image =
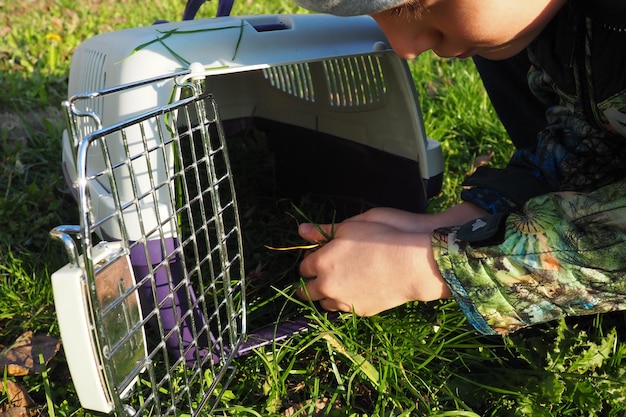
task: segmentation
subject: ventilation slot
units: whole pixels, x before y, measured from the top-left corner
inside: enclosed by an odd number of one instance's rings
[[[85,69],[79,73],[81,75],[78,85],[78,91],[83,92],[88,92],[99,91],[105,88],[106,82],[106,76],[104,66],[106,58],[105,54],[99,51],[90,49],[83,49],[81,57],[81,66]],[[81,111],[92,112],[101,116],[104,112],[104,97],[96,97],[83,100],[80,100]],[[83,137],[97,129],[95,124],[90,118],[79,118],[78,127],[80,136]]]
[[[266,80],[274,87],[290,95],[306,101],[314,102],[315,101],[313,84],[309,67],[307,63],[296,64],[272,67],[263,69],[263,73]]]
[[[329,101],[331,106],[348,107],[364,106],[379,103],[382,99],[386,92],[386,87],[383,76],[379,57],[375,56],[358,56],[349,58],[335,59],[324,61],[324,66],[329,94]]]

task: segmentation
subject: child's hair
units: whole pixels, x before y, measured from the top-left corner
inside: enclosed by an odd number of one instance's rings
[[[367,15],[401,6],[404,3],[419,3],[421,0],[392,0],[295,0],[299,5],[310,10],[321,13],[326,13],[343,16],[358,15]]]
[[[409,0],[396,6],[392,10],[392,12],[400,17],[405,18],[410,18],[415,16],[419,16],[423,13],[425,9],[422,3],[422,0]]]

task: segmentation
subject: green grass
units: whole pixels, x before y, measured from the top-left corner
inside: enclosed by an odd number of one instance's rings
[[[306,305],[298,305],[318,321],[317,329],[237,360],[237,373],[217,408],[225,415],[353,415],[386,416],[415,415],[450,416],[616,416],[626,415],[626,378],[622,360],[626,354],[624,316],[621,312],[554,322],[505,337],[481,337],[469,325],[453,301],[429,303],[413,303],[367,319],[344,315],[339,321],[328,321]],[[77,223],[76,205],[67,193],[60,167],[60,138],[64,126],[59,105],[64,96],[72,50],[83,40],[97,33],[148,24],[157,19],[180,20],[185,1],[157,0],[133,2],[15,0],[1,3],[0,16],[7,25],[0,34],[0,345],[8,346],[25,331],[58,335],[50,285],[50,274],[67,261],[61,245],[48,239],[52,226]],[[504,164],[512,150],[470,62],[438,59],[426,53],[410,65],[420,97],[427,134],[441,142],[447,162],[443,193],[432,200],[429,210],[438,210],[457,202],[463,175],[471,169],[475,157],[494,151],[493,165]],[[78,416],[90,414],[80,408],[61,352],[50,364],[44,376],[9,377],[25,385],[36,403],[49,415]],[[259,253],[246,260],[249,269],[273,267],[292,279],[299,254]],[[291,1],[241,1],[236,2],[233,14],[274,13],[297,11]],[[286,216],[266,226],[284,234],[287,245],[294,238],[293,218]],[[200,10],[200,17],[212,17],[217,2],[207,2]],[[275,294],[274,304],[294,303],[286,295]],[[0,408],[7,403],[6,393],[0,391]],[[283,212],[288,203],[277,202],[275,206]],[[243,220],[254,223],[254,213]]]

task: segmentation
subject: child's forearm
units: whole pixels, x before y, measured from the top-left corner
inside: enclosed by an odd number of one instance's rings
[[[464,202],[442,212],[434,214],[418,214],[391,208],[375,208],[347,220],[350,221],[364,221],[384,224],[404,232],[430,234],[437,228],[461,225],[467,222],[487,214],[486,212],[471,203]]]
[[[463,202],[440,213],[434,214],[435,218],[433,230],[440,227],[446,227],[460,225],[472,220],[487,215],[488,213],[474,204],[467,202]]]

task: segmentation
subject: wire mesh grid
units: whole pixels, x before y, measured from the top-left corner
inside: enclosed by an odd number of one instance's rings
[[[244,269],[238,213],[224,136],[215,101],[210,94],[203,92],[202,83],[184,72],[73,97],[66,102],[68,129],[75,143],[77,175],[74,181],[80,216],[80,226],[59,226],[51,234],[64,242],[70,258],[69,273],[59,274],[53,287],[61,331],[70,370],[93,362],[103,392],[92,408],[121,415],[205,415],[212,410],[233,375],[232,360],[245,335]],[[121,122],[102,127],[102,116],[88,109],[106,107],[107,95],[126,94],[128,99],[168,89],[168,104],[133,115]],[[72,372],[81,402],[99,389]],[[84,330],[92,348],[91,352],[71,353]],[[71,280],[79,282],[78,300],[71,300]],[[68,303],[78,305],[82,303],[86,312],[66,311]],[[83,324],[75,317],[86,316]]]

